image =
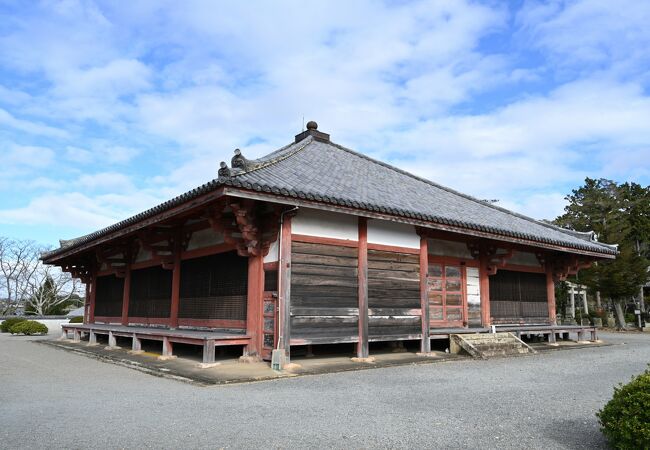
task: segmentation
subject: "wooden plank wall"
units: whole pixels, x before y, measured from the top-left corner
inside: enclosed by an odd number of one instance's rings
[[[370,249],[368,253],[369,307],[369,333],[370,339],[381,337],[397,337],[416,336],[421,334],[420,266],[419,254],[401,253],[376,250]]]
[[[291,340],[307,343],[323,343],[352,342],[356,340],[358,335],[358,265],[357,248],[330,244],[294,242],[292,243],[291,290]]]

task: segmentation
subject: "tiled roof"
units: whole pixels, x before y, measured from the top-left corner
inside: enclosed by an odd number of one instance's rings
[[[596,242],[593,233],[584,233],[567,230],[501,208],[421,178],[331,142],[328,135],[318,132],[314,128],[297,136],[295,142],[257,160],[247,160],[237,150],[231,168],[222,163],[218,178],[164,203],[102,230],[70,241],[63,241],[61,247],[43,256],[50,257],[63,251],[91,241],[225,185],[243,189],[277,194],[283,196],[317,201],[334,205],[345,206],[468,229],[609,255],[616,255],[616,246]]]

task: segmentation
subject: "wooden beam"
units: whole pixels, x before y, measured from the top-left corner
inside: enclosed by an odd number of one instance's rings
[[[281,228],[281,237],[279,269],[279,305],[280,309],[278,330],[280,334],[279,348],[284,350],[285,354],[285,360],[288,364],[290,360],[290,346],[291,324],[290,320],[291,314],[291,260],[292,234],[292,216],[287,214],[283,218],[283,222]]]
[[[181,245],[180,232],[175,235],[173,246],[173,259],[172,286],[170,312],[170,328],[178,328],[178,318],[180,299],[181,260],[181,254],[182,250]]]
[[[421,327],[422,331],[421,350],[422,353],[428,353],[431,351],[430,338],[429,302],[428,298],[427,289],[428,259],[428,242],[426,237],[422,236],[420,239],[420,251],[419,255],[420,273],[420,293],[421,309],[422,313],[421,318]]]
[[[550,323],[554,326],[556,323],[556,310],[555,287],[553,273],[553,269],[550,264],[546,271],[547,293],[548,311]]]
[[[262,254],[252,255],[248,256],[248,282],[247,305],[247,333],[251,338],[246,348],[245,352],[247,356],[261,356],[261,352],[263,343],[263,302],[264,280],[263,258]]]
[[[357,358],[369,358],[368,329],[368,262],[367,219],[359,216],[358,221],[358,315],[358,326],[359,340],[357,344]]]

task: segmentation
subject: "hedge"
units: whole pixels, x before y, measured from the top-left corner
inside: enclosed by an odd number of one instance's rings
[[[3,321],[0,325],[0,331],[4,333],[8,333],[12,327],[18,323],[26,321],[27,319],[23,317],[16,317],[14,318],[10,318]]]
[[[70,319],[69,323],[83,323],[83,316],[75,316]]]
[[[22,334],[26,335],[41,334],[47,334],[48,330],[47,326],[36,321],[29,320],[25,320],[16,324],[9,329],[12,334]]]
[[[618,449],[650,449],[650,368],[624,385],[622,384],[614,388],[613,398],[597,413],[601,426],[601,430],[608,440],[611,446]]]

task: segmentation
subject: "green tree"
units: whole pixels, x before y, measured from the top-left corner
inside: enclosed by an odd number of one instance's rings
[[[574,190],[566,198],[569,203],[565,208],[565,213],[553,221],[558,225],[578,231],[594,231],[601,242],[614,243],[619,244],[619,254],[615,260],[599,262],[589,269],[582,271],[579,275],[581,283],[587,285],[591,290],[600,292],[614,303],[619,326],[625,327],[622,303],[640,293],[642,302],[642,287],[648,280],[648,253],[650,241],[650,187],[643,187],[635,183],[618,184],[611,180],[586,178],[584,185]]]

